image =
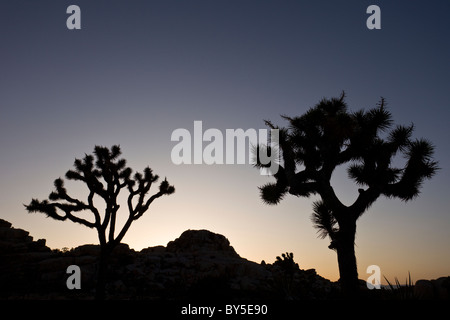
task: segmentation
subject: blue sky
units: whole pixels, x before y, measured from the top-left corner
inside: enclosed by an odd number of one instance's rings
[[[91,152],[94,146],[120,144],[129,165],[138,172],[148,165],[177,187],[174,195],[158,199],[144,216],[132,226],[124,241],[137,250],[159,244],[165,245],[188,229],[206,229],[226,235],[239,254],[251,260],[272,262],[281,252],[290,251],[302,268],[316,268],[319,274],[333,280],[338,278],[336,254],[327,248],[329,242],[318,239],[310,221],[312,199],[287,197],[279,206],[267,206],[260,201],[257,187],[270,180],[248,165],[174,165],[169,156],[176,143],[169,140],[173,131],[181,127],[192,131],[195,119],[202,121],[204,129],[264,128],[264,118],[283,126],[281,115],[299,116],[324,97],[338,96],[345,89],[350,110],[374,107],[381,97],[385,98],[397,124],[416,124],[415,137],[428,137],[436,146],[435,156],[442,168],[432,180],[426,182],[418,199],[406,204],[399,200],[380,198],[358,222],[356,246],[360,277],[364,278],[367,265],[377,264],[388,278],[403,277],[410,271],[413,278],[434,278],[448,274],[450,263],[449,170],[448,128],[450,80],[449,3],[445,1],[199,1],[7,1],[0,3],[1,72],[0,79],[0,217],[9,221],[16,227],[29,230],[34,238],[46,238],[50,247],[59,248],[97,242],[95,231],[73,224],[53,221],[40,214],[28,215],[22,206],[34,197],[44,199],[52,191],[53,181],[70,169],[75,158]],[[346,179],[345,171],[339,169],[333,177],[337,193],[346,201],[352,201],[357,187]],[[81,30],[68,30],[66,8],[75,3],[81,8]],[[381,30],[368,30],[366,8],[375,3],[381,8]],[[83,194],[82,186],[68,184],[74,194]]]

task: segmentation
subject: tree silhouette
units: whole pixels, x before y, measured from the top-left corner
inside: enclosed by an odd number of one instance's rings
[[[287,299],[291,299],[293,293],[294,277],[295,273],[300,270],[299,265],[294,261],[294,257],[293,253],[287,253],[283,253],[281,257],[279,256],[276,257],[276,260],[273,265],[278,266],[281,270],[281,275],[276,274],[277,282],[281,283],[281,288]]]
[[[290,123],[288,128],[279,128],[268,121],[264,121],[271,129],[279,129],[279,153],[283,162],[274,176],[277,182],[266,184],[259,188],[262,200],[268,204],[277,205],[287,193],[300,197],[307,197],[318,194],[321,199],[314,202],[312,220],[321,238],[329,237],[331,241],[329,248],[337,251],[341,287],[346,294],[353,295],[358,291],[358,275],[354,246],[357,220],[381,195],[391,198],[396,197],[406,202],[417,197],[424,180],[432,177],[438,169],[437,162],[433,160],[434,146],[426,139],[411,139],[414,126],[393,126],[392,114],[386,110],[386,103],[383,97],[377,107],[366,111],[348,112],[344,93],[338,98],[324,99],[300,117],[281,116]],[[356,200],[350,205],[344,205],[338,198],[330,182],[332,174],[336,167],[347,163],[348,176],[360,186]],[[405,164],[397,168],[393,165],[397,155],[403,155]],[[257,162],[256,167],[269,167]]]
[[[82,201],[68,195],[63,179],[59,178],[54,181],[55,191],[51,192],[48,200],[40,201],[34,198],[29,205],[25,205],[28,212],[41,212],[54,219],[63,221],[69,220],[97,230],[101,251],[100,256],[98,278],[96,292],[96,299],[103,299],[105,292],[105,275],[108,258],[113,250],[122,240],[132,223],[139,218],[146,212],[153,201],[163,195],[173,194],[175,190],[165,178],[160,184],[158,192],[149,197],[146,197],[151,187],[159,178],[149,167],[145,168],[143,173],[136,172],[132,178],[132,169],[126,166],[126,159],[119,159],[121,152],[119,145],[114,145],[110,149],[100,146],[95,146],[94,150],[95,160],[93,155],[85,155],[84,159],[76,159],[74,163],[75,170],[69,170],[65,175],[67,179],[85,182],[89,190],[87,201]],[[118,197],[123,188],[128,189],[129,194],[127,199],[128,215],[126,221],[118,233],[116,233],[116,219],[119,208]],[[95,198],[100,198],[106,204],[103,215],[94,203]],[[82,219],[80,212],[89,211],[93,214],[93,220]]]
[[[278,265],[279,266],[287,273],[292,274],[297,270],[299,270],[299,268],[298,264],[294,262],[293,256],[294,256],[292,252],[291,253],[285,252],[287,253],[283,253],[281,257],[277,255],[274,265]]]

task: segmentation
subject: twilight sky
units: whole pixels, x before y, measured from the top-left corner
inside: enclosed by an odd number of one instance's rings
[[[173,130],[184,128],[193,133],[194,120],[203,121],[203,129],[216,128],[225,134],[226,129],[262,129],[266,118],[281,126],[286,124],[279,115],[301,115],[324,97],[335,97],[345,90],[350,111],[374,107],[381,96],[386,98],[396,124],[416,125],[414,137],[428,137],[436,146],[435,157],[442,168],[434,178],[424,184],[420,197],[411,202],[381,198],[358,220],[356,250],[360,279],[366,279],[366,267],[376,263],[388,279],[406,279],[409,270],[413,280],[448,275],[450,270],[449,118],[450,66],[450,3],[446,1],[308,1],[243,0],[188,1],[28,1],[8,0],[0,2],[0,217],[13,223],[14,227],[28,230],[34,239],[45,238],[51,248],[73,247],[87,243],[98,243],[96,232],[77,224],[55,221],[40,214],[27,214],[23,206],[33,198],[45,199],[53,189],[53,180],[72,168],[73,160],[93,151],[94,146],[120,144],[124,157],[135,171],[142,171],[147,165],[175,186],[176,194],[157,199],[144,216],[133,224],[123,241],[137,250],[150,246],[166,244],[188,229],[206,229],[225,235],[240,255],[250,260],[272,262],[283,252],[291,252],[302,269],[315,268],[320,275],[332,280],[339,278],[336,253],[327,248],[329,242],[318,238],[310,220],[312,199],[288,197],[278,206],[263,205],[257,187],[271,180],[249,165],[174,165],[169,157],[176,142],[170,141]],[[346,179],[345,170],[338,169],[331,182],[343,202],[349,204],[355,199],[358,187]],[[67,7],[73,3],[81,7],[81,30],[67,30]],[[366,9],[371,3],[381,7],[381,30],[368,30]],[[84,185],[67,183],[69,194],[85,195]]]

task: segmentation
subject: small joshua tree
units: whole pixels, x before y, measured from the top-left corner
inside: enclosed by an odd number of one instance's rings
[[[278,256],[277,255],[276,260],[274,264],[279,266],[286,272],[290,274],[293,274],[296,270],[300,270],[298,264],[294,262],[293,255],[293,253],[289,253],[287,252],[282,254],[282,257]]]
[[[105,275],[108,258],[113,250],[122,240],[132,223],[139,218],[146,212],[153,201],[163,195],[174,194],[175,188],[165,179],[160,183],[158,192],[149,197],[146,197],[151,187],[159,178],[149,167],[145,168],[143,174],[136,172],[132,178],[132,169],[126,166],[126,159],[119,159],[121,151],[119,146],[115,145],[110,149],[100,146],[95,146],[94,153],[96,162],[93,155],[87,155],[82,159],[76,159],[74,163],[75,170],[69,170],[66,174],[66,179],[85,182],[90,192],[85,202],[69,196],[64,186],[64,180],[59,178],[54,181],[55,191],[51,192],[48,200],[40,201],[34,198],[29,205],[25,205],[28,212],[41,212],[54,219],[63,221],[69,220],[97,230],[101,250],[96,295],[96,299],[103,299],[105,292]],[[118,233],[116,235],[116,219],[120,206],[117,199],[121,190],[127,188],[129,193],[127,201],[128,211],[128,218]],[[106,205],[103,215],[94,204],[94,197],[100,197]],[[90,211],[93,215],[93,220],[87,220],[79,214],[84,211]]]
[[[294,276],[295,273],[300,270],[298,264],[294,262],[294,257],[293,253],[283,253],[281,257],[279,256],[276,257],[276,260],[273,265],[278,266],[281,270],[281,274],[277,274],[277,280],[281,283],[281,288],[286,296],[290,298],[293,294]]]

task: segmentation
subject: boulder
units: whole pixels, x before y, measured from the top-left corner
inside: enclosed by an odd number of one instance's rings
[[[167,245],[167,252],[180,253],[184,253],[188,252],[195,253],[202,252],[202,254],[208,252],[213,255],[213,253],[239,258],[239,256],[231,245],[228,239],[222,235],[206,230],[188,230],[183,232],[180,237],[173,241],[170,241]]]
[[[416,281],[414,288],[414,296],[419,299],[429,300],[433,299],[446,300],[450,300],[450,276],[445,277],[441,277],[437,279],[429,280],[420,280]]]
[[[91,244],[85,244],[87,245],[82,245],[72,250],[71,254],[75,256],[99,256],[100,252],[100,247],[99,245]]]
[[[433,299],[434,297],[434,287],[431,281],[429,280],[419,280],[415,282],[414,291],[414,296],[418,298],[419,299]]]
[[[9,228],[3,227],[1,228],[0,229],[0,238],[5,239],[10,239],[10,241],[13,241],[17,239],[19,240],[23,239],[27,239],[29,241],[33,240],[31,239],[33,238],[29,237],[28,238],[29,232],[26,231],[21,229]]]
[[[9,228],[13,225],[10,222],[6,221],[7,220],[0,219],[0,228]]]
[[[145,255],[146,254],[152,254],[159,253],[161,254],[166,252],[166,247],[159,245],[160,246],[150,247],[146,248],[141,250],[140,253]]]
[[[436,294],[436,298],[441,299],[445,299],[446,300],[450,299],[450,276],[446,276],[448,277],[441,277],[435,280],[431,280],[435,289]]]

